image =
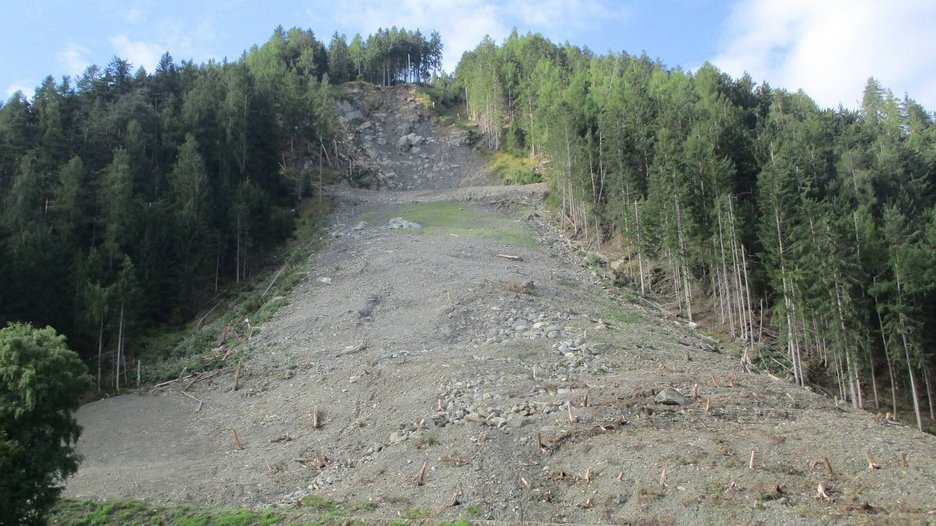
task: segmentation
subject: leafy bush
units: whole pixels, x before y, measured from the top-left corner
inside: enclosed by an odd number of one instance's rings
[[[73,447],[79,437],[80,429],[73,415],[80,405],[81,397],[93,384],[87,368],[78,355],[67,347],[64,336],[58,334],[50,327],[35,330],[30,324],[13,324],[0,331],[0,524],[40,524],[62,489],[61,482],[77,470],[79,458]]]

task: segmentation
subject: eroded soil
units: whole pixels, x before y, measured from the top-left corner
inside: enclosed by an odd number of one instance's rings
[[[78,416],[85,430],[78,447],[85,459],[78,474],[68,481],[67,494],[74,497],[133,497],[155,502],[264,506],[291,504],[310,493],[358,506],[360,518],[378,523],[405,514],[449,518],[469,516],[507,522],[711,524],[933,523],[936,506],[936,437],[856,411],[766,374],[744,372],[737,357],[695,329],[647,304],[630,302],[591,273],[563,237],[544,220],[543,187],[479,187],[486,179],[469,145],[428,116],[406,89],[363,89],[347,110],[360,112],[353,139],[375,151],[366,160],[382,175],[381,191],[333,188],[337,206],[324,248],[308,261],[308,277],[287,296],[287,304],[251,338],[235,392],[234,364],[208,380],[175,382],[156,390],[113,397],[83,406]],[[414,133],[426,139],[417,152],[394,150],[402,136]],[[667,387],[687,397],[682,406],[656,403],[656,396]],[[867,452],[880,469],[868,468]],[[820,483],[829,499],[816,494]]]

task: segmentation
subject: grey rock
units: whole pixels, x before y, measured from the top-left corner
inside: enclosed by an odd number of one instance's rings
[[[423,227],[418,223],[412,222],[399,217],[391,219],[388,223],[388,229],[419,229]]]
[[[499,429],[508,426],[508,419],[498,416],[494,416],[487,420],[488,425],[490,425]]]
[[[655,403],[666,405],[688,405],[692,403],[692,400],[674,389],[670,388],[665,388],[657,394],[654,400]]]
[[[408,439],[408,435],[403,432],[392,432],[389,437],[389,443],[394,444],[400,443]]]

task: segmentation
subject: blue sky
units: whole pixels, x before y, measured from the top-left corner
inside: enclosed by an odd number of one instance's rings
[[[822,106],[857,107],[866,78],[874,76],[901,98],[906,93],[934,111],[936,103],[936,2],[925,0],[401,0],[320,1],[190,0],[38,0],[14,2],[4,8],[4,30],[0,35],[0,94],[4,99],[19,88],[29,95],[46,75],[78,77],[89,64],[105,65],[115,54],[151,71],[162,52],[169,51],[176,60],[236,59],[248,46],[266,41],[275,26],[311,28],[325,42],[334,32],[366,34],[390,25],[440,31],[445,45],[445,68],[452,70],[463,50],[474,47],[486,33],[500,42],[514,26],[521,32],[539,32],[556,42],[568,41],[600,53],[607,51],[645,52],[669,65],[692,70],[708,60],[735,77],[749,71],[756,81],[791,90],[804,89]]]

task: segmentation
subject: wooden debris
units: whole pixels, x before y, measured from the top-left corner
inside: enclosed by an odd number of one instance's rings
[[[589,401],[588,396],[589,398],[589,393],[587,390],[584,394],[582,401],[582,407],[588,407],[588,403]]]
[[[242,367],[242,362],[239,361],[236,369],[233,382],[232,391],[237,391],[239,388],[239,383]]]
[[[314,430],[319,428],[319,414],[318,407],[319,406],[315,405],[312,410],[312,429]]]
[[[280,443],[289,442],[293,440],[293,436],[292,438],[288,433],[285,434],[280,436],[272,440],[271,439],[271,443]]]
[[[823,483],[819,483],[817,487],[817,493],[815,497],[818,500],[824,501],[828,502],[832,500],[828,494],[827,489]]]
[[[425,460],[415,478],[415,482],[417,486],[423,486],[425,483],[425,475],[428,462]]]
[[[319,470],[327,466],[329,460],[327,456],[319,454],[313,457],[303,458],[298,458],[294,460],[312,469]]]
[[[508,291],[520,294],[531,294],[535,288],[534,281],[528,281],[524,284],[508,283],[505,287]]]
[[[711,382],[713,387],[718,388],[719,386],[716,376],[713,373],[711,376]]]
[[[536,438],[536,442],[540,452],[544,454],[548,452],[549,450],[542,440],[541,433],[537,433]]]
[[[706,399],[705,410],[706,413],[710,414],[712,409],[711,405],[711,401],[710,399]]]
[[[901,467],[905,468],[909,468],[909,465],[906,456],[904,452],[900,452],[899,455],[899,459]]]
[[[835,475],[834,474],[834,473],[830,462],[828,458],[829,457],[823,457],[823,460],[827,473],[830,477]]]
[[[564,470],[560,470],[558,471],[549,473],[549,478],[553,479],[554,480],[563,480],[565,479],[567,475],[565,471]]]
[[[582,509],[588,509],[592,508],[593,504],[592,502],[592,498],[588,498],[585,502],[579,504],[578,507]]]
[[[698,384],[694,384],[691,391],[690,396],[693,401],[697,401],[699,397],[698,392]]]
[[[871,454],[870,450],[866,450],[865,453],[866,458],[870,470],[876,470],[880,468],[880,466],[874,462],[874,460]]]
[[[520,479],[522,484],[527,488],[529,489],[530,488],[530,484],[525,478],[521,477]]]
[[[235,429],[231,429],[232,434],[234,443],[235,449],[240,450],[245,449],[245,445],[242,441]]]
[[[752,450],[750,457],[749,465],[749,469],[754,470],[755,468],[755,450]]]
[[[203,405],[204,401],[201,399],[197,398],[190,394],[184,391],[181,391],[181,395],[182,394],[198,402],[198,404],[195,410],[195,413],[199,413]]]
[[[660,489],[661,491],[665,491],[665,490],[668,486],[666,483],[666,469],[664,468],[661,473],[660,479],[659,481]]]
[[[567,405],[568,419],[570,424],[573,425],[578,421],[577,417],[573,415],[572,411],[572,407],[571,403],[568,403]]]
[[[461,490],[456,490],[454,493],[452,498],[449,503],[449,507],[452,507],[457,506],[461,504],[460,499],[462,495],[462,494]]]
[[[619,481],[624,481],[624,473],[622,470],[617,477],[616,480]]]
[[[437,406],[436,411],[439,413],[444,413],[445,411],[443,407],[442,401],[441,399],[437,399]]]
[[[220,373],[224,369],[219,369],[209,372],[204,372],[200,373],[193,378],[183,389],[183,391],[190,389],[193,385],[202,380],[209,379]]]
[[[521,262],[524,261],[522,257],[514,255],[504,254],[496,254],[497,257],[510,260],[513,261],[517,261]]]
[[[731,481],[726,485],[725,490],[725,492],[731,491],[735,491],[739,492],[745,490],[733,481]]]
[[[590,483],[594,478],[594,476],[592,472],[590,467],[588,468],[587,468],[585,473],[584,475],[584,479],[585,481]]]

